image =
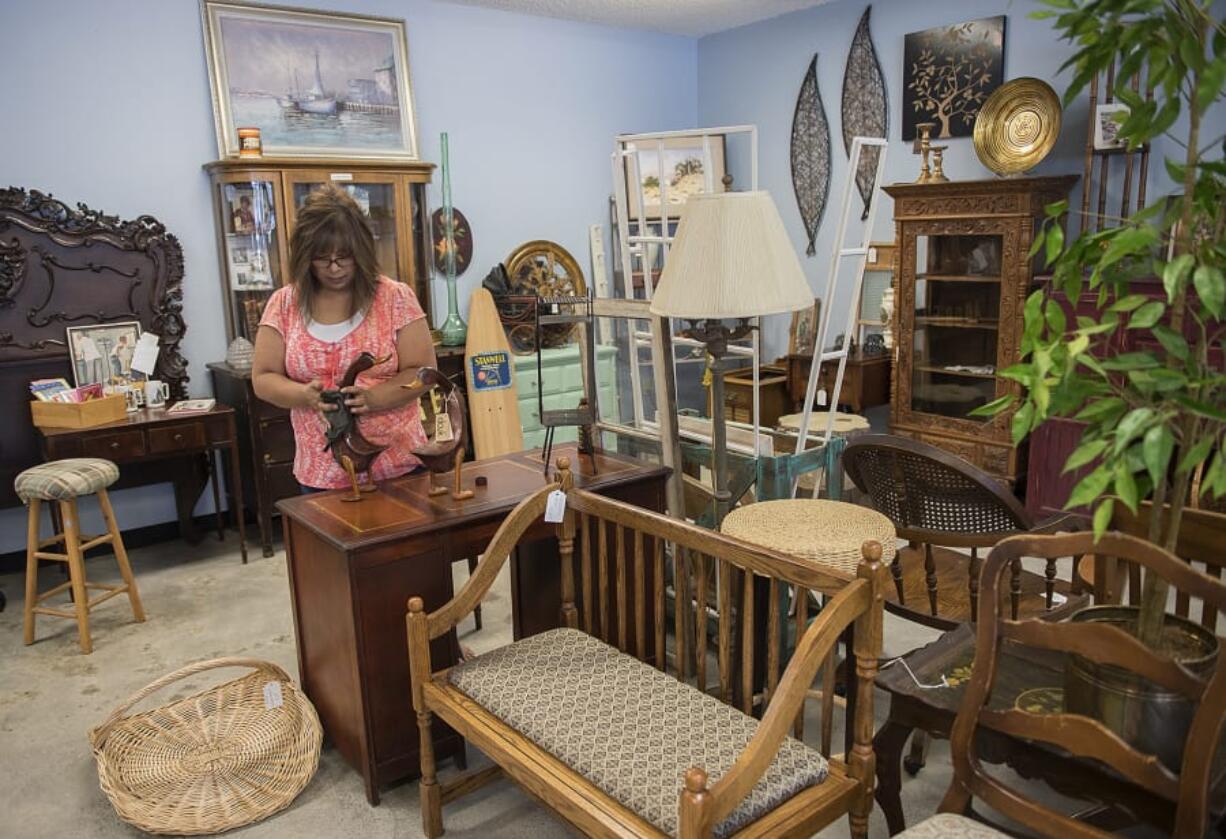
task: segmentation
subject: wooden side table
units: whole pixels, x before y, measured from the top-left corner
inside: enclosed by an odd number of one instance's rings
[[[890,403],[891,356],[886,352],[867,356],[857,349],[847,360],[839,401],[854,413],[862,413],[865,408]],[[812,355],[795,354],[786,356],[788,394],[796,410],[802,410],[812,359]],[[836,363],[823,364],[818,384],[829,394],[833,389],[837,368]]]
[[[194,458],[203,455],[207,466],[207,476],[212,478],[213,496],[218,537],[224,538],[224,521],[220,503],[219,479],[221,470],[215,467],[214,454],[229,452],[231,474],[239,474],[238,451],[234,410],[221,404],[206,412],[175,415],[163,408],[139,410],[116,422],[79,429],[57,428],[37,428],[40,448],[44,460],[84,457],[104,458],[121,465]],[[204,485],[196,479],[195,470],[175,468],[169,472],[174,488],[181,533],[190,541],[193,536],[192,511]],[[227,481],[228,506],[238,528],[242,563],[247,563],[241,480]]]
[[[881,669],[875,684],[890,695],[889,717],[874,737],[877,785],[875,796],[885,815],[890,836],[906,829],[900,798],[902,752],[913,729],[948,740],[974,661],[975,641],[973,625],[964,624],[904,657],[916,679],[900,664]],[[981,761],[1007,765],[1024,778],[1039,778],[1061,794],[1120,808],[1152,824],[1169,828],[1176,805],[1153,792],[1128,782],[1093,761],[1072,757],[1061,750],[994,731],[980,724],[975,748]],[[1019,706],[1036,713],[1057,712],[1063,709],[1064,654],[1031,648],[1003,640],[990,708],[1003,709]],[[1226,816],[1226,756],[1219,746],[1213,783],[1211,824]],[[924,685],[940,684],[943,675],[952,685],[947,688],[921,688],[916,681]]]

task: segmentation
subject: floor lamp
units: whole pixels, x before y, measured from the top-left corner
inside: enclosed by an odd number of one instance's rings
[[[768,191],[699,194],[689,197],[681,211],[679,225],[650,306],[651,314],[685,320],[683,335],[703,343],[712,359],[713,463],[716,529],[721,524],[731,500],[726,484],[726,430],[722,363],[730,341],[740,340],[752,332],[750,318],[812,308],[814,297],[776,207]]]

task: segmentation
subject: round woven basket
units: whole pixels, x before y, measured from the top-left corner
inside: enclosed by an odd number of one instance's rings
[[[213,834],[255,822],[285,808],[311,780],[318,766],[322,734],[316,710],[279,666],[259,659],[222,658],[192,664],[158,679],[129,698],[101,725],[89,732],[102,788],[121,819],[149,833],[176,835]],[[205,670],[246,666],[253,673],[155,709],[125,716],[138,702],[166,686]]]

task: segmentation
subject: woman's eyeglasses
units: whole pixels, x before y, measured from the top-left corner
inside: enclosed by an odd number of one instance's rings
[[[345,269],[350,267],[354,264],[354,259],[352,255],[346,255],[344,256],[338,256],[315,258],[311,260],[312,264],[317,268],[324,270],[329,269],[334,263],[338,268]]]

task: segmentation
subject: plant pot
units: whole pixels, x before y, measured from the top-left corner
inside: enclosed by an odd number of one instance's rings
[[[1140,752],[1155,755],[1172,771],[1180,770],[1187,735],[1197,704],[1178,693],[1165,688],[1126,669],[1089,660],[1076,654],[1070,654],[1065,667],[1064,707],[1066,712],[1083,715],[1099,721]],[[1164,643],[1177,645],[1172,657],[1195,675],[1205,677],[1215,668],[1219,650],[1218,638],[1212,633],[1194,622],[1169,614],[1165,618]],[[1081,609],[1070,618],[1074,622],[1101,622],[1115,625],[1131,634],[1137,622],[1139,607],[1109,605]]]

